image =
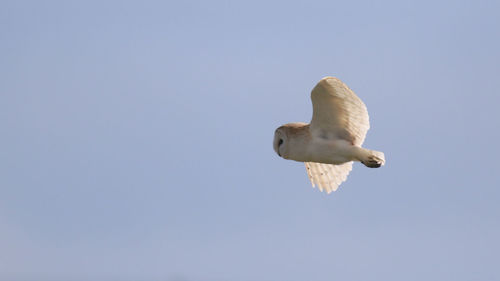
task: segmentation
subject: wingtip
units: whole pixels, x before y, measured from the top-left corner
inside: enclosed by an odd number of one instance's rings
[[[321,82],[325,82],[329,81],[330,82],[334,81],[337,82],[341,82],[341,80],[339,78],[331,76],[325,76],[327,77],[323,77],[320,81]]]
[[[344,84],[339,78],[331,76],[325,76],[327,77],[323,77],[317,84],[318,85],[330,85],[337,86],[344,85]]]
[[[320,80],[320,81],[332,79],[339,80],[337,77],[331,76],[326,76],[324,77]]]

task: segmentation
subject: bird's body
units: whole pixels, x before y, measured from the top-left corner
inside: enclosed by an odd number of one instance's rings
[[[302,162],[315,162],[329,164],[341,164],[353,160],[350,153],[348,152],[353,146],[345,140],[339,139],[331,139],[316,137],[310,134],[310,128],[309,124],[301,123],[290,123],[280,127],[282,130],[286,130],[294,137],[288,139],[288,147],[293,149],[284,150],[282,156],[283,158]]]
[[[352,167],[352,161],[358,161],[369,167],[375,168],[382,166],[385,162],[384,153],[366,149],[361,147],[369,127],[368,113],[364,104],[348,87],[337,78],[325,77],[316,85],[311,94],[313,105],[313,117],[311,123],[289,123],[278,128],[275,132],[273,146],[278,155],[286,159],[305,162],[309,177],[313,185],[317,185],[321,190],[325,189],[329,193],[337,189],[341,182],[345,180]]]

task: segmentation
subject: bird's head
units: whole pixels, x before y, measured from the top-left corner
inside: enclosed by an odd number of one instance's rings
[[[276,153],[281,157],[288,160],[291,155],[293,147],[301,144],[300,140],[304,140],[304,136],[309,135],[308,124],[304,123],[296,122],[298,123],[289,123],[279,127],[275,131],[273,143],[273,147]]]
[[[286,128],[285,126],[280,127],[274,131],[274,135],[273,146],[274,150],[280,157],[284,157],[286,148],[287,139]]]
[[[275,130],[274,138],[273,143],[273,147],[276,153],[281,157],[285,158],[284,156],[286,151],[287,143],[287,135],[286,130],[287,130],[286,126],[281,126]]]

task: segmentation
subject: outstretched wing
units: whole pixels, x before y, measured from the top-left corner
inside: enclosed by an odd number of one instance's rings
[[[369,117],[365,104],[343,82],[336,78],[332,77],[326,77],[320,80],[312,91],[311,96],[313,107],[313,116],[310,125],[310,131],[313,136],[329,139],[336,138],[344,139],[357,146],[361,146],[364,141],[367,132],[369,128]]]
[[[326,164],[311,162],[305,162],[305,164],[308,175],[313,187],[317,185],[320,190],[321,191],[325,190],[327,193],[331,193],[332,191],[336,191],[340,184],[346,180],[349,173],[352,169],[352,162],[348,162],[340,165]]]

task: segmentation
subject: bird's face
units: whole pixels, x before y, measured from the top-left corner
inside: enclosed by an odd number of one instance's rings
[[[281,157],[286,158],[287,137],[284,127],[280,127],[275,131],[273,143],[273,147],[276,153]]]

